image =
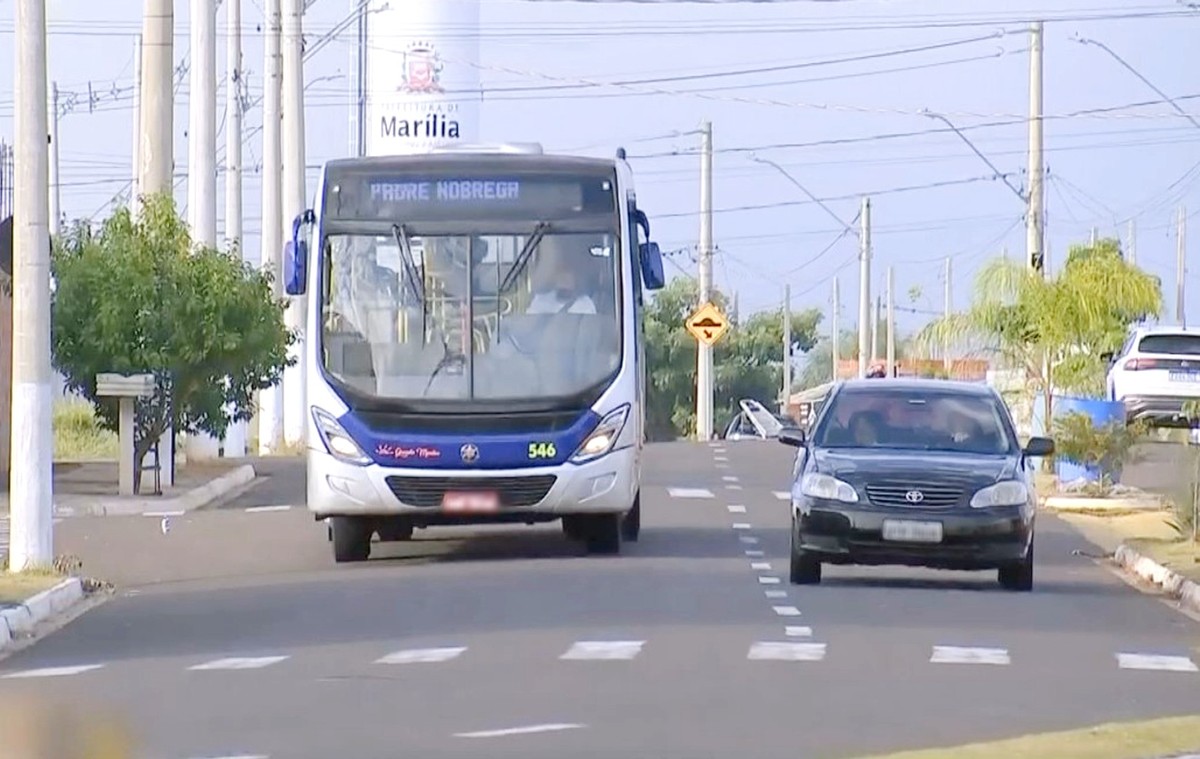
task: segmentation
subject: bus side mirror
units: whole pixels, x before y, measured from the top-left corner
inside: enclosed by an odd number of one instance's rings
[[[303,295],[306,290],[307,256],[307,244],[303,241],[289,241],[285,246],[283,256],[284,280],[285,290],[288,295],[295,296]]]
[[[639,245],[639,256],[642,276],[645,289],[655,291],[663,288],[666,283],[662,257],[658,244],[654,242],[649,242]]]

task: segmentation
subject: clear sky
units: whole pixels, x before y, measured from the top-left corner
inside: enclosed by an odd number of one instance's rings
[[[1125,235],[1127,219],[1136,219],[1138,262],[1164,279],[1169,315],[1174,313],[1175,250],[1174,213],[1186,203],[1195,229],[1200,205],[1200,129],[1162,103],[1156,93],[1101,49],[1071,40],[1076,33],[1103,42],[1200,121],[1200,14],[1173,0],[824,0],[769,3],[581,3],[552,0],[482,0],[483,139],[542,142],[547,148],[607,155],[623,144],[633,158],[640,199],[665,250],[676,250],[671,271],[694,273],[698,228],[698,138],[691,133],[704,118],[714,123],[716,283],[738,293],[742,312],[777,306],[787,281],[796,307],[828,307],[833,276],[840,276],[843,325],[853,324],[857,289],[856,242],[831,218],[774,169],[750,160],[754,154],[780,163],[809,190],[845,221],[855,218],[860,193],[873,195],[876,288],[893,265],[903,325],[916,326],[942,307],[942,258],[952,255],[954,300],[965,305],[976,268],[991,255],[1024,253],[1023,204],[953,132],[873,140],[871,136],[944,129],[921,110],[945,113],[1021,189],[1024,185],[1026,127],[1019,121],[1028,108],[1028,18],[1044,17],[1048,232],[1051,267],[1095,226],[1102,235]],[[62,202],[67,215],[102,218],[131,175],[134,36],[140,29],[141,0],[50,0],[50,78],[58,83],[66,112],[60,123]],[[326,46],[306,66],[309,176],[321,161],[349,154],[353,27]],[[258,260],[260,107],[247,113],[246,251]],[[250,99],[257,102],[262,90],[262,0],[243,0],[243,20]],[[351,15],[352,0],[316,0],[304,22],[311,42]],[[186,200],[187,76],[178,90],[175,130],[179,202]],[[13,56],[0,56],[0,139],[12,139]],[[0,0],[0,50],[12,50],[15,0]],[[187,0],[177,0],[176,60],[188,58]],[[1199,263],[1189,271],[1189,312],[1200,321]],[[601,83],[655,79],[621,88]],[[966,129],[998,121],[1019,123]]]

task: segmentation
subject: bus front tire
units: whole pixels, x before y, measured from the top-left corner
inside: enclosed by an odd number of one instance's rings
[[[367,518],[345,517],[332,517],[331,522],[331,528],[335,562],[339,563],[358,562],[366,561],[369,557],[371,548],[371,538],[374,532],[374,526]]]
[[[413,536],[414,526],[412,522],[406,519],[400,518],[393,519],[385,519],[381,521],[376,530],[381,542],[394,542],[410,540]]]
[[[635,497],[633,504],[629,512],[626,513],[621,521],[621,536],[624,541],[631,542],[637,542],[640,534],[640,491]]]
[[[611,555],[619,553],[622,535],[622,514],[596,514],[591,517],[587,530],[586,545],[588,553]]]

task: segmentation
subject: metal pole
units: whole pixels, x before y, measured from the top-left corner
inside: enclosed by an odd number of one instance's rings
[[[1176,318],[1182,328],[1187,326],[1186,317],[1186,209],[1182,206],[1178,210],[1177,231],[1177,287]]]
[[[878,363],[880,351],[879,338],[880,340],[879,325],[881,320],[882,302],[881,296],[876,295],[873,306],[871,334],[871,361],[872,367]]]
[[[358,8],[356,57],[357,81],[356,104],[356,149],[355,154],[360,157],[365,156],[366,152],[366,95],[367,91],[366,72],[366,63],[368,36],[367,30],[369,5],[365,4]]]
[[[840,353],[840,330],[839,325],[840,303],[839,281],[836,275],[833,282],[832,303],[831,334],[831,348],[832,380],[836,381],[839,375]]]
[[[50,323],[49,152],[48,145],[46,0],[16,0],[15,133],[13,291],[13,345],[11,445],[13,463],[10,474],[10,571],[49,567],[53,561],[53,493],[52,470],[53,452]]]
[[[145,0],[143,20],[143,75],[141,99],[141,130],[142,141],[140,155],[141,178],[140,187],[144,194],[170,193],[172,188],[173,165],[174,91],[173,33],[174,29],[173,0]]]
[[[1029,188],[1026,221],[1027,240],[1026,245],[1026,255],[1029,266],[1044,274],[1045,265],[1044,230],[1045,207],[1044,198],[1044,165],[1043,150],[1044,146],[1043,119],[1043,22],[1035,22],[1031,29],[1030,54],[1030,92],[1028,134],[1028,176]]]
[[[889,377],[896,375],[896,350],[895,331],[894,294],[894,272],[893,267],[889,265],[886,274],[886,318],[887,322],[886,329],[887,336],[886,357],[886,372]]]
[[[52,235],[57,236],[61,233],[61,198],[59,134],[60,100],[58,87],[56,81],[52,86],[52,93],[48,117],[49,121],[49,182],[50,186],[49,203],[49,217],[50,231]]]
[[[702,125],[701,175],[699,258],[699,298],[701,305],[712,300],[712,192],[712,123],[706,120]],[[698,342],[697,361],[697,437],[699,441],[708,441],[712,434],[713,394],[712,371],[712,347]]]
[[[949,321],[952,311],[952,258],[946,257],[944,267],[944,323]],[[943,369],[948,373],[952,370],[951,344],[948,337],[943,344]]]
[[[790,285],[785,285],[782,312],[783,323],[782,327],[783,335],[783,379],[781,413],[787,414],[790,399],[792,382],[792,348],[790,296]]]
[[[189,21],[192,64],[190,70],[189,118],[188,203],[188,222],[194,244],[206,247],[215,247],[217,242],[216,211],[216,28],[216,0],[191,0]],[[220,441],[206,434],[198,432],[187,436],[186,449],[189,461],[210,460],[219,457]]]
[[[869,198],[863,198],[860,216],[860,273],[858,330],[859,334],[858,349],[858,378],[866,377],[871,350],[870,339],[871,298],[870,285],[871,255],[871,207]]]
[[[282,148],[283,164],[282,205],[284,229],[290,231],[292,222],[306,207],[306,165],[304,99],[302,18],[305,0],[285,0],[284,7],[282,41]],[[304,298],[291,298],[286,311],[287,327],[298,334],[298,339],[288,351],[295,364],[284,371],[284,438],[289,445],[299,445],[305,439],[305,368],[304,359],[306,302]]]
[[[262,216],[261,265],[272,278],[275,297],[282,297],[281,279],[282,275],[281,264],[283,225],[282,197],[281,106],[282,81],[281,66],[281,0],[265,0],[265,14],[263,124]],[[259,453],[264,455],[280,453],[283,442],[283,397],[282,382],[259,393],[259,424],[258,437]]]
[[[1136,247],[1136,240],[1137,236],[1136,227],[1136,219],[1131,218],[1128,223],[1128,244],[1127,259],[1130,264],[1136,266],[1137,262]]]
[[[141,94],[143,75],[143,37],[140,33],[135,38],[135,63],[133,101],[132,138],[132,180],[130,196],[130,210],[136,216],[140,207],[140,197],[143,191],[141,187],[141,121],[142,101]]]
[[[244,259],[243,238],[242,139],[243,126],[242,89],[241,0],[223,0],[226,4],[228,35],[226,43],[226,76],[225,89],[226,101],[225,206],[225,244],[230,251]],[[247,423],[239,420],[228,427],[224,444],[224,457],[242,457],[246,455],[247,441]]]

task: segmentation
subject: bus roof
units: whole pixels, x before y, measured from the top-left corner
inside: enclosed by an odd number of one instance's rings
[[[509,162],[526,166],[537,166],[565,170],[579,170],[587,172],[615,168],[616,159],[546,154],[465,150],[389,156],[373,156],[335,159],[327,161],[325,165],[326,170],[335,172],[360,170],[397,171],[433,164],[448,166],[458,165],[476,167],[482,161],[493,166],[505,164]]]

